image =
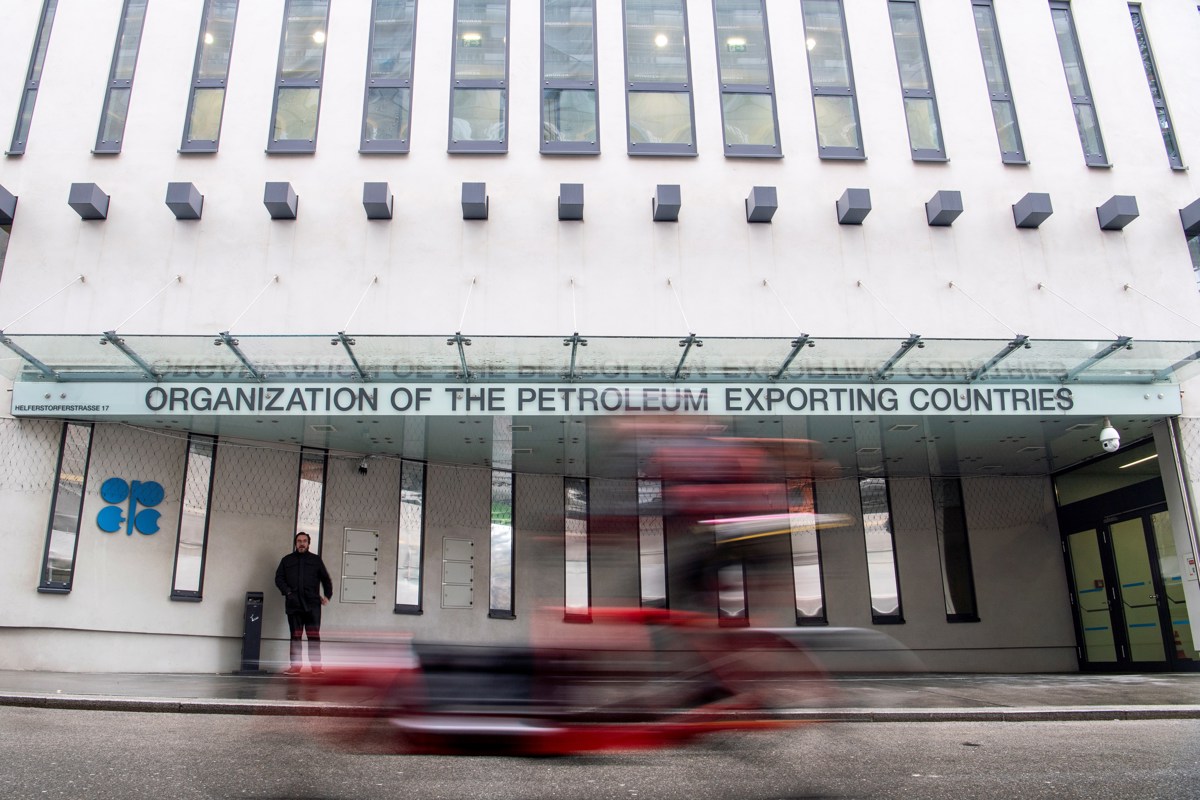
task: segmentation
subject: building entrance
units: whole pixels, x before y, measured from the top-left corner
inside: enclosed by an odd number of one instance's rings
[[[1200,669],[1190,631],[1188,611],[1183,594],[1181,567],[1176,551],[1165,503],[1104,518],[1098,525],[1068,532],[1064,541],[1083,669],[1158,670],[1187,671]]]

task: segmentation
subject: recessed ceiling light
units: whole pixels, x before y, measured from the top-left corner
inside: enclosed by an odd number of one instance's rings
[[[904,432],[913,430],[918,427],[916,424],[896,424],[887,429],[891,432]]]
[[[1090,429],[1096,426],[1097,423],[1078,423],[1067,428],[1066,431],[1071,432],[1073,431],[1086,430]]]
[[[333,425],[325,424],[310,425],[311,430],[318,432],[336,432],[336,429]]]

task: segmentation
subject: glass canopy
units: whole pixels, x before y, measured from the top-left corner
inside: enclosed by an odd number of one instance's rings
[[[537,336],[353,336],[345,334],[172,336],[120,335],[111,332],[97,335],[0,334],[0,374],[14,381],[154,381],[158,382],[269,381],[584,382],[611,381],[651,383],[745,381],[823,383],[878,381],[914,383],[1020,382],[1025,383],[1180,383],[1200,372],[1200,341],[1175,341],[995,339],[876,338],[798,338]]]

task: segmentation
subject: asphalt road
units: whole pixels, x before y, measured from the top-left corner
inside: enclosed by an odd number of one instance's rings
[[[422,756],[391,753],[381,737],[358,737],[360,722],[346,719],[112,712],[0,707],[0,794],[5,798],[238,798],[315,800],[389,798],[486,798],[490,800],[571,800],[575,798],[792,800],[796,798],[1068,798],[1125,797],[1177,799],[1200,794],[1200,721],[834,723],[767,732],[723,734],[686,748],[541,759],[488,756]]]

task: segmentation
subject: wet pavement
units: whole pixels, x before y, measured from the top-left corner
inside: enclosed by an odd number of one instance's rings
[[[798,686],[797,701],[777,711],[780,717],[846,721],[948,721],[1170,719],[1200,719],[1200,673],[1082,674],[906,674],[842,674]],[[0,705],[36,707],[196,713],[331,716],[361,715],[379,707],[379,692],[366,686],[326,688],[308,677],[292,678],[277,674],[184,674],[74,673],[0,670]]]

